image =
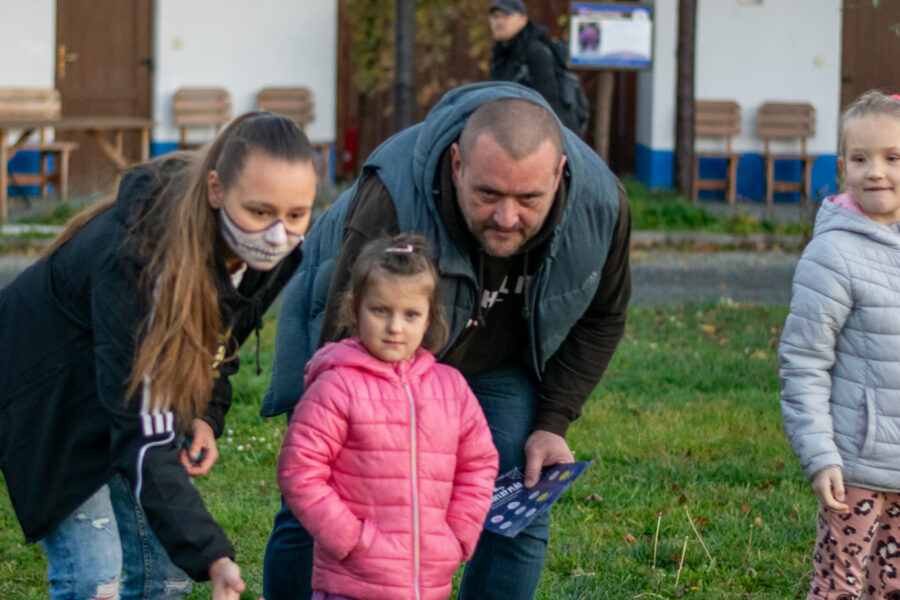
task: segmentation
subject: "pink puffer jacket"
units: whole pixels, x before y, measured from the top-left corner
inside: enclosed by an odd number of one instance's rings
[[[458,370],[438,363],[430,353],[420,348],[411,361],[393,364],[381,362],[370,355],[356,338],[323,346],[306,365],[306,391],[293,414],[279,458],[278,475],[282,494],[296,516],[315,538],[313,588],[351,597],[375,600],[443,599],[451,595],[451,578],[461,561],[471,558],[490,504],[499,458],[480,405]]]

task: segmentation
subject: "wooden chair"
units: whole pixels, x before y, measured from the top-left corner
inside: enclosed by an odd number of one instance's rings
[[[815,109],[809,103],[796,103],[766,102],[759,107],[756,118],[757,136],[764,141],[764,157],[766,177],[766,204],[773,205],[775,193],[790,192],[800,192],[803,204],[807,203],[811,197],[811,177],[812,167],[817,157],[807,152],[807,139],[815,135]],[[800,181],[775,180],[775,162],[783,160],[802,161],[802,175]],[[775,152],[772,148],[774,143],[799,145],[800,152]]]
[[[693,164],[693,200],[696,201],[700,190],[725,191],[728,204],[734,204],[736,200],[737,167],[741,155],[732,151],[732,138],[741,132],[740,106],[735,101],[719,101],[707,100],[695,102],[695,139],[713,139],[723,148],[717,151],[695,150]],[[700,179],[700,158],[726,159],[726,177],[717,179]]]
[[[277,114],[293,120],[304,132],[307,125],[315,120],[314,103],[312,92],[308,88],[302,87],[267,87],[259,91],[257,97],[257,108]],[[317,166],[319,181],[325,181],[330,172],[330,156],[332,148],[332,143],[311,140],[311,144],[320,156]]]
[[[10,184],[17,186],[39,185],[41,198],[46,198],[49,184],[56,186],[57,194],[62,201],[66,201],[68,196],[68,178],[70,154],[79,147],[76,142],[47,141],[48,130],[52,128],[53,121],[61,118],[61,100],[59,91],[51,88],[0,88],[0,119],[8,121],[48,121],[47,126],[38,128],[38,142],[19,140],[11,149],[13,154],[21,150],[39,153],[39,173],[10,173]],[[54,158],[55,170],[50,170],[50,157]],[[7,140],[0,140],[4,145]]]
[[[229,92],[223,88],[193,88],[187,87],[176,90],[173,99],[174,124],[180,129],[179,148],[197,148],[201,143],[188,141],[188,131],[198,129],[210,131],[216,133],[227,123],[231,120],[231,104]]]

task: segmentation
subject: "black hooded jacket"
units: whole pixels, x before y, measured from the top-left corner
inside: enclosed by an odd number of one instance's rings
[[[235,555],[231,543],[207,510],[179,460],[178,436],[169,412],[154,416],[141,412],[141,393],[126,399],[126,388],[136,347],[150,307],[150,299],[138,282],[145,264],[128,237],[129,227],[157,198],[166,177],[159,174],[163,168],[181,169],[169,161],[125,175],[114,206],[95,218],[53,254],[34,264],[0,292],[0,454],[0,463],[14,508],[29,544],[42,539],[117,472],[123,473],[148,517],[150,525],[174,562],[196,580],[208,579],[208,566],[218,558]],[[300,263],[299,247],[271,272],[246,271],[237,291],[220,257],[210,271],[216,280],[227,357],[232,354],[260,322],[263,311],[270,305]],[[227,377],[238,370],[237,358],[218,365],[212,400],[204,417],[219,437],[231,402],[231,387]]]
[[[535,24],[529,20],[523,28],[512,38],[505,42],[496,42],[493,47],[490,62],[490,79],[497,81],[510,81],[524,85],[538,91],[547,101],[558,115],[564,114],[555,68],[555,59],[550,46],[551,42],[547,28],[542,25]]]

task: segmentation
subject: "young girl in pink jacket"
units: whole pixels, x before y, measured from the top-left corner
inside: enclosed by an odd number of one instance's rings
[[[453,572],[473,554],[490,504],[499,459],[481,406],[458,370],[436,362],[431,352],[439,350],[447,341],[448,328],[436,298],[438,275],[425,250],[425,240],[421,236],[401,235],[368,243],[355,263],[342,311],[346,326],[358,336],[322,347],[305,366],[305,392],[292,417],[279,458],[278,476],[282,494],[295,515],[314,537],[313,600],[439,600],[451,595]]]

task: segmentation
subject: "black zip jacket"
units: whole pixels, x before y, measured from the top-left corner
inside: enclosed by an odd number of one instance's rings
[[[557,115],[561,115],[563,107],[555,67],[555,59],[550,46],[551,42],[547,28],[542,25],[535,24],[529,20],[523,28],[507,42],[495,42],[490,61],[490,79],[496,81],[510,81],[524,85],[538,91],[547,101]]]
[[[126,238],[132,218],[142,214],[158,195],[165,178],[184,166],[170,160],[159,167],[146,167],[124,176],[114,207],[95,218],[54,254],[34,264],[0,292],[0,454],[0,462],[12,503],[29,544],[42,539],[117,472],[121,472],[137,495],[152,528],[174,562],[196,580],[208,580],[208,568],[217,558],[235,556],[231,543],[207,510],[180,462],[178,436],[170,414],[141,415],[141,393],[126,400],[126,389],[134,353],[151,304],[138,282],[144,262]],[[299,247],[271,272],[261,273],[248,268],[238,290],[233,288],[221,257],[210,271],[216,279],[223,329],[223,341],[229,357],[261,322],[261,316],[298,266],[301,256]],[[232,399],[228,376],[238,370],[237,358],[218,364],[212,400],[204,417],[219,437]]]

